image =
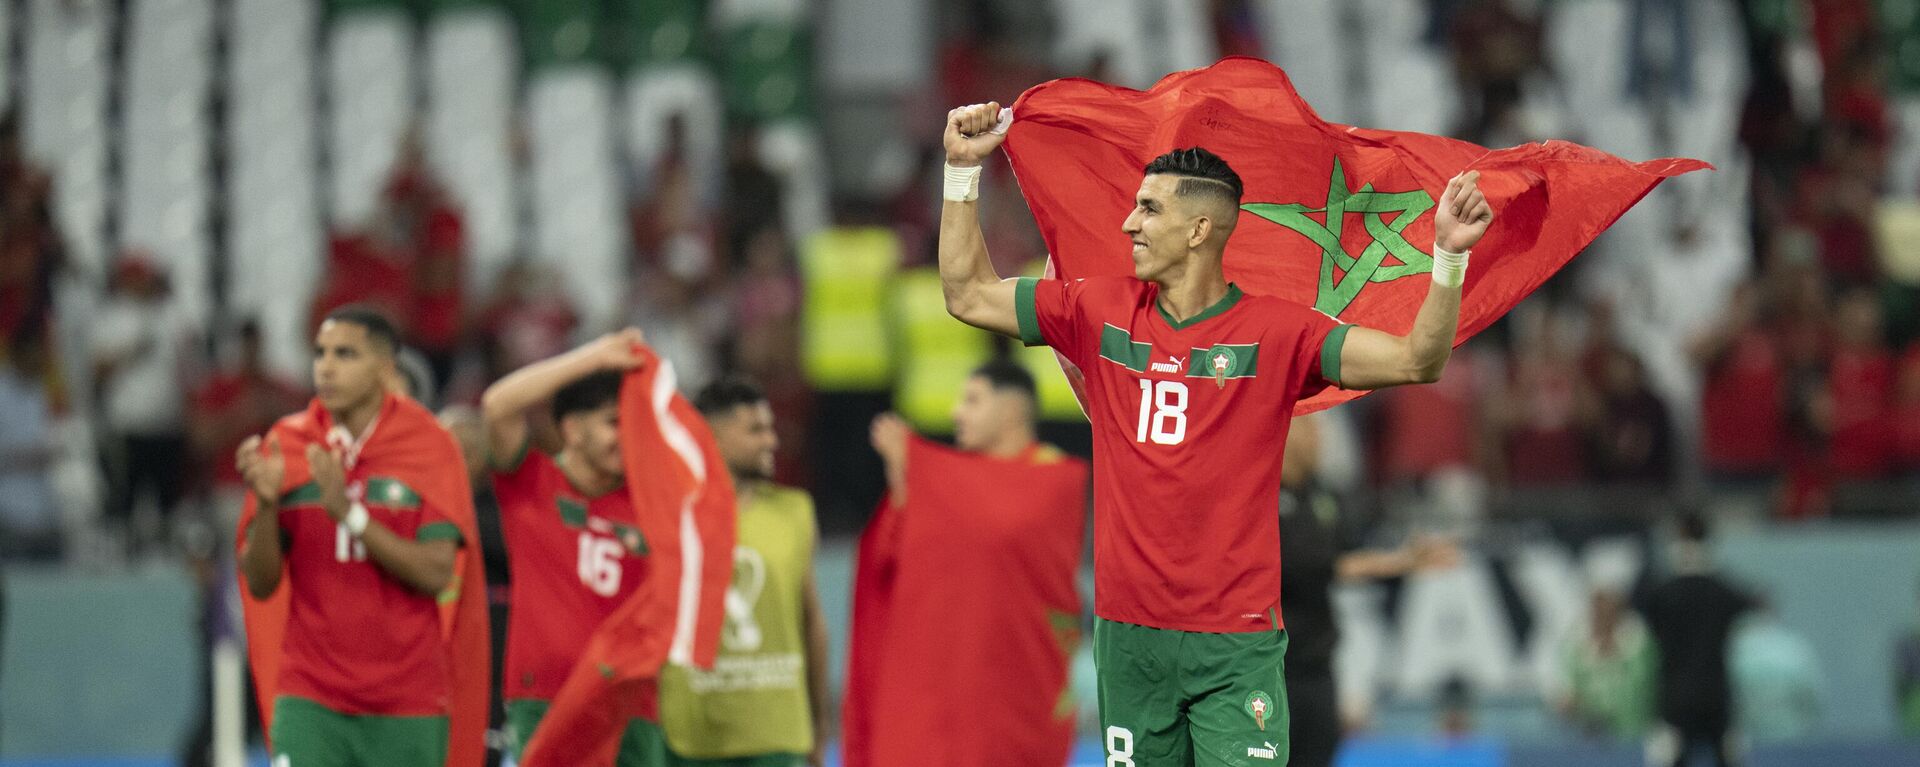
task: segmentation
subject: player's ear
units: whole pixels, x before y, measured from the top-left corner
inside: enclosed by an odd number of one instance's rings
[[[1211,238],[1214,227],[1214,221],[1212,217],[1204,212],[1193,217],[1190,227],[1188,242],[1188,248],[1198,248]]]

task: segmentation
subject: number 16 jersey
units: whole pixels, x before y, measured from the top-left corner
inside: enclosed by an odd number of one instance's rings
[[[552,458],[537,450],[528,450],[515,467],[494,473],[493,480],[512,572],[507,652],[500,686],[503,699],[552,701],[601,622],[626,600],[645,576],[644,545],[626,486],[591,498],[579,492]],[[648,720],[657,717],[654,711],[642,711]]]
[[[1068,281],[1023,279],[1016,284],[1016,311],[1023,343],[1052,347],[1084,374],[1085,406],[1094,431],[1095,611],[1101,618],[1155,628],[1207,632],[1246,632],[1281,628],[1278,500],[1282,451],[1296,402],[1338,381],[1339,350],[1348,327],[1310,308],[1274,297],[1246,295],[1231,284],[1224,299],[1183,322],[1175,322],[1156,305],[1158,286],[1132,278],[1104,277]]]

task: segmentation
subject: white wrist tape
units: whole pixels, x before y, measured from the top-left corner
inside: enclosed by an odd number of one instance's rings
[[[978,186],[982,170],[981,166],[959,167],[944,165],[944,178],[943,199],[958,202],[972,202],[978,199]]]
[[[362,537],[370,522],[370,515],[367,509],[362,503],[353,502],[344,518],[343,523],[350,535],[355,538]]]
[[[1460,287],[1463,283],[1471,250],[1461,253],[1454,253],[1446,250],[1436,243],[1433,249],[1433,261],[1432,278],[1434,283],[1447,287]]]

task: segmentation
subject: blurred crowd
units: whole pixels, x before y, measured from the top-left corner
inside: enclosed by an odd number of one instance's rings
[[[1920,472],[1920,293],[1899,266],[1920,258],[1920,249],[1883,234],[1920,215],[1904,201],[1920,196],[1920,162],[1897,173],[1908,125],[1890,72],[1898,33],[1866,0],[1782,1],[1732,4],[1745,46],[1745,91],[1729,91],[1747,188],[1732,190],[1751,245],[1728,289],[1717,321],[1674,326],[1679,359],[1651,354],[1618,293],[1581,287],[1618,254],[1591,252],[1510,317],[1462,349],[1441,384],[1387,393],[1355,406],[1374,486],[1401,487],[1455,475],[1487,492],[1618,483],[1689,493],[1723,489],[1750,494],[1764,511],[1790,517],[1827,516],[1852,488],[1894,487]],[[784,188],[755,152],[752,124],[731,128],[720,178],[689,161],[684,125],[672,122],[656,167],[632,169],[627,212],[632,253],[622,317],[583,317],[551,264],[514,259],[488,284],[472,284],[461,206],[432,169],[417,131],[409,131],[371,218],[331,233],[310,316],[353,302],[380,306],[404,328],[425,390],[436,403],[470,402],[491,379],[613,325],[640,325],[692,383],[735,370],[762,380],[789,414],[786,445],[808,446],[809,389],[799,358],[803,286],[794,255],[801,245],[777,218]],[[84,410],[108,489],[96,502],[116,545],[136,549],[170,536],[160,520],[234,482],[223,455],[238,439],[299,402],[304,381],[280,379],[262,364],[260,345],[295,341],[264,337],[250,318],[214,313],[216,327],[194,327],[174,310],[165,260],[131,248],[96,275],[68,264],[50,198],[54,180],[27,158],[10,119],[0,143],[0,336],[4,349],[0,481],[10,548],[55,552],[62,524],[48,472],[67,415]],[[1457,83],[1451,133],[1494,146],[1534,139],[1555,128],[1585,139],[1563,100],[1538,97],[1569,74],[1555,69],[1546,23],[1555,5],[1518,0],[1432,0],[1422,34]],[[1064,74],[1113,75],[1114,61],[1102,55],[1062,61],[1028,25],[1046,14],[1029,6],[980,0],[940,17],[939,105],[1008,97],[1028,83]],[[1717,91],[1695,81],[1693,3],[1634,0],[1623,103],[1678,104],[1672,96]],[[898,233],[907,266],[933,263],[937,120],[902,127],[923,149],[890,190],[841,193],[835,209],[840,224],[886,225]],[[1045,254],[1009,174],[988,174],[987,233],[1001,273],[1020,273]],[[1221,0],[1210,22],[1220,54],[1267,53],[1252,1]],[[1712,206],[1678,194],[1643,205],[1672,209],[1657,246],[1681,255],[1697,244]],[[96,317],[64,317],[54,300],[63,275],[101,290]],[[58,321],[88,325],[84,365],[62,367],[50,331]],[[809,456],[795,449],[782,457],[786,478],[805,481]],[[1658,367],[1679,363],[1692,386],[1661,385]],[[61,370],[84,371],[93,385],[70,387]],[[1818,73],[1809,109],[1806,70]],[[1663,125],[1675,118],[1652,108],[1649,118]]]

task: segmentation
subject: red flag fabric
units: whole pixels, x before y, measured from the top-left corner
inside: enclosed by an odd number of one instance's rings
[[[1664,179],[1711,166],[1688,158],[1633,163],[1571,142],[1551,141],[1492,151],[1467,142],[1424,134],[1350,127],[1325,122],[1300,98],[1281,69],[1258,59],[1228,58],[1209,67],[1170,75],[1145,92],[1075,78],[1034,86],[1019,98],[1004,148],[1050,251],[1049,275],[1067,279],[1132,273],[1128,239],[1120,232],[1148,161],[1173,148],[1201,146],[1223,157],[1244,181],[1243,213],[1224,256],[1225,277],[1249,293],[1273,295],[1311,306],[1339,319],[1397,334],[1407,333],[1429,289],[1434,207],[1451,176],[1469,169],[1481,171],[1479,186],[1495,210],[1495,222],[1475,249],[1465,282],[1456,345],[1488,326],[1544,282]],[[1363,392],[1329,389],[1299,403],[1297,412],[1312,412],[1360,396]]]
[[[725,615],[723,602],[732,574],[737,509],[731,478],[704,418],[677,390],[673,366],[649,349],[641,348],[643,363],[625,377],[619,405],[622,457],[638,525],[647,542],[651,564],[648,578],[597,630],[542,721],[520,762],[528,767],[612,766],[628,720],[643,713],[664,662],[712,668]]]
[[[857,560],[848,679],[843,701],[843,750],[846,767],[966,767],[985,764],[1058,765],[1066,762],[1072,744],[1076,714],[1070,688],[1070,664],[1079,636],[1081,605],[1076,585],[1086,525],[1087,464],[1048,446],[1038,446],[1014,461],[957,451],[916,437],[908,446],[906,504],[898,506],[886,499],[861,537]]]
[[[415,489],[427,506],[440,510],[457,526],[464,544],[456,555],[454,580],[440,596],[440,622],[448,658],[448,767],[478,767],[483,764],[491,683],[485,578],[471,491],[458,445],[425,407],[404,396],[389,394],[378,417],[378,425],[356,460]],[[267,600],[254,600],[242,577],[241,588],[248,649],[264,731],[271,732],[272,709],[281,676],[282,652],[290,601],[286,578]],[[282,492],[307,484],[313,476],[304,456],[308,443],[326,444],[326,436],[334,421],[316,398],[305,411],[282,418],[269,433],[277,436],[286,464]],[[249,493],[239,524],[236,546],[244,546],[248,528],[258,509]]]

